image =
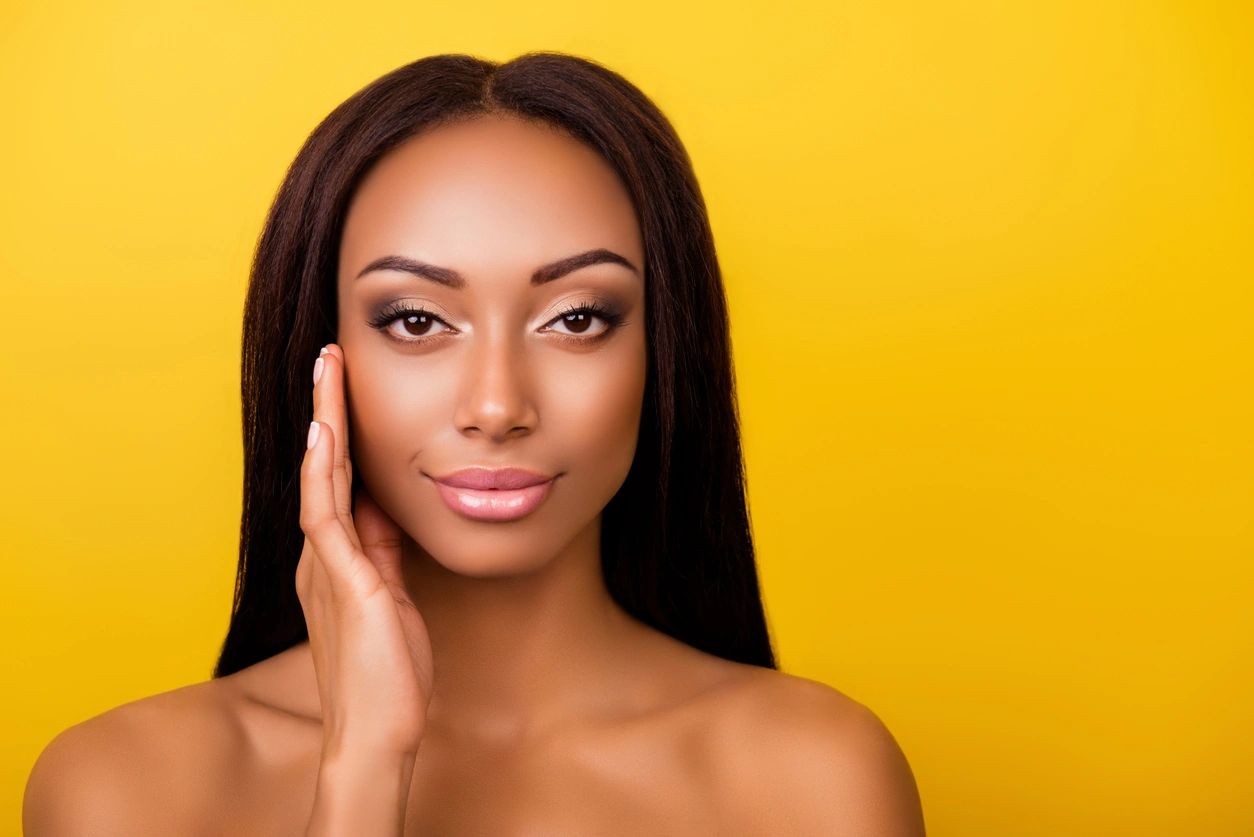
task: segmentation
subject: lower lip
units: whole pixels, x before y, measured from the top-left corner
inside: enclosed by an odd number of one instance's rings
[[[433,480],[443,500],[454,511],[476,520],[497,521],[506,521],[518,519],[532,512],[546,497],[553,482],[551,479],[543,483],[519,489],[497,489],[485,490],[455,487]]]

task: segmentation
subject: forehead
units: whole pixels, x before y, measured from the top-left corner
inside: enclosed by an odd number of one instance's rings
[[[616,173],[596,151],[553,127],[512,117],[493,115],[436,127],[403,143],[380,159],[361,182],[350,203],[341,241],[340,273],[351,275],[379,255],[402,254],[469,272],[515,271],[591,248],[608,246],[640,264],[642,243],[631,199]]]

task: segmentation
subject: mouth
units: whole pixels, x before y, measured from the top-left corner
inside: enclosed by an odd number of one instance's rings
[[[432,478],[436,481],[456,488],[509,490],[526,488],[551,481],[554,477],[539,472],[521,468],[502,468],[470,467]]]
[[[486,521],[507,521],[519,519],[533,512],[547,496],[556,478],[521,469],[490,469],[476,468],[459,471],[440,477],[431,477],[441,497],[451,510],[471,519]]]

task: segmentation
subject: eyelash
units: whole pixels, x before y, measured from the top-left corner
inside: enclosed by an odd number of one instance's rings
[[[388,327],[398,319],[416,316],[429,318],[451,328],[448,324],[432,312],[424,308],[416,308],[402,302],[390,304],[369,321],[370,326],[382,332],[389,338],[405,344],[422,344],[438,339],[441,335],[398,337],[392,333]],[[608,326],[604,333],[591,337],[584,337],[576,335],[556,333],[560,340],[576,344],[592,344],[607,337],[625,322],[625,316],[594,301],[568,308],[552,320],[550,324],[574,314],[590,314],[603,320]]]

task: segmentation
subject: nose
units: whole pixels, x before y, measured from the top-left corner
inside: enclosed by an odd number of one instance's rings
[[[495,337],[479,341],[472,347],[463,390],[464,395],[459,401],[454,419],[462,434],[483,436],[495,442],[530,433],[539,421],[531,396],[526,359],[521,349],[502,333]]]

